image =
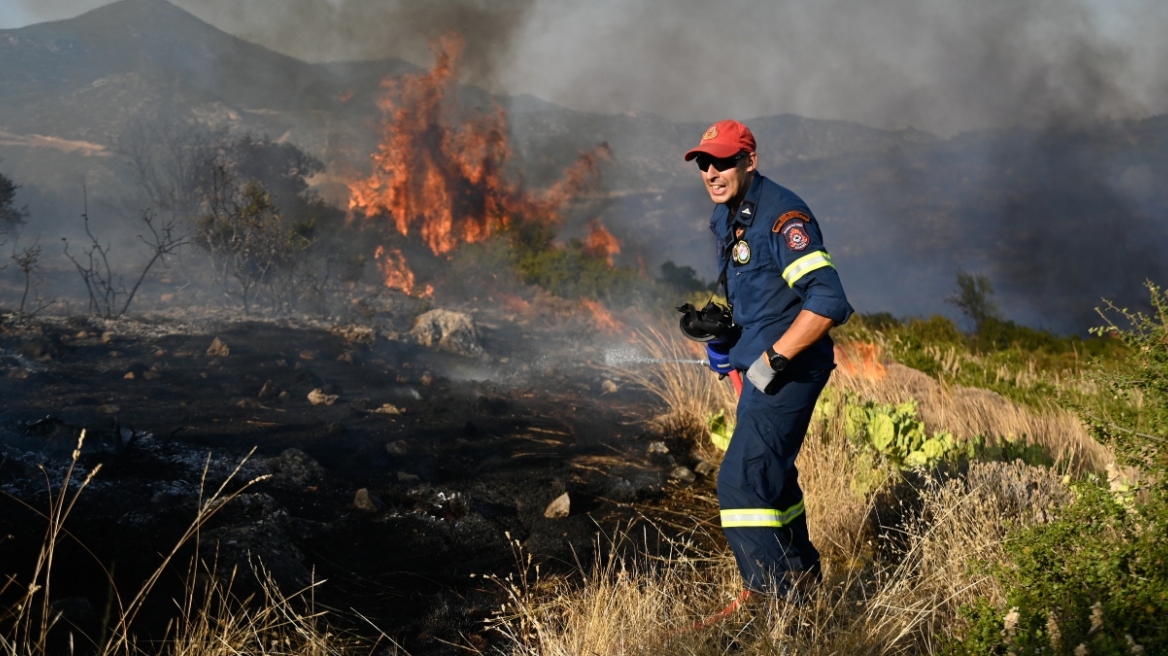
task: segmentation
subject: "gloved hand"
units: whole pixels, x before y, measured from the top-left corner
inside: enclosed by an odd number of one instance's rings
[[[754,362],[751,365],[747,371],[746,375],[749,380],[757,389],[766,393],[768,388],[775,379],[777,372],[771,367],[768,359],[764,353]]]
[[[706,343],[708,365],[713,372],[722,375],[727,375],[731,370],[729,355],[731,345],[728,341],[720,340],[713,340]]]

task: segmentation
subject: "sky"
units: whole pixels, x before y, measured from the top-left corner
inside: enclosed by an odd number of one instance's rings
[[[910,126],[947,136],[973,129],[1060,124],[1143,117],[1168,112],[1168,79],[1161,62],[1168,60],[1168,3],[1158,0],[839,0],[724,0],[714,3],[687,0],[321,0],[173,0],[175,4],[227,32],[310,62],[400,57],[428,66],[428,40],[450,29],[462,33],[467,43],[465,81],[502,93],[528,93],[575,109],[608,112],[652,112],[676,120],[704,122],[723,115],[741,118],[792,113],[813,118],[850,120],[881,128]],[[4,0],[0,5],[0,29],[66,18],[105,4],[108,0]]]

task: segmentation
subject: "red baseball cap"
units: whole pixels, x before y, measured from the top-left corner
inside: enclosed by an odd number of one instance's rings
[[[689,162],[703,152],[717,158],[726,158],[743,151],[752,153],[756,151],[756,144],[755,139],[750,129],[740,122],[733,120],[721,120],[710,126],[704,134],[698,146],[685,153],[684,160]]]

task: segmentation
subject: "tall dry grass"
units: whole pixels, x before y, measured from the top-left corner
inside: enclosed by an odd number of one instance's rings
[[[943,640],[958,630],[957,608],[978,599],[999,600],[1001,593],[993,579],[971,568],[969,564],[1001,562],[1004,535],[1012,527],[1032,520],[1018,511],[1019,501],[1004,493],[1031,477],[1031,468],[1020,465],[991,465],[972,480],[932,481],[916,492],[916,509],[895,525],[879,525],[871,503],[856,512],[812,517],[825,562],[824,583],[802,606],[771,598],[744,607],[720,622],[696,629],[703,620],[736,598],[742,583],[728,550],[703,550],[707,538],[677,541],[672,551],[661,557],[614,555],[593,564],[581,583],[565,578],[538,581],[513,579],[504,583],[511,597],[494,622],[512,653],[527,656],[574,656],[582,654],[620,654],[646,656],[724,654],[730,649],[743,654],[905,654],[936,653]],[[807,470],[838,459],[825,444],[803,465]],[[629,554],[614,542],[604,553]],[[809,500],[825,493],[808,485]],[[616,542],[635,539],[627,533],[616,537]]]
[[[524,655],[626,654],[639,656],[741,654],[933,654],[962,628],[957,609],[976,600],[1001,601],[1002,592],[986,568],[1005,562],[1004,541],[1010,529],[1045,520],[1045,510],[1067,498],[1058,472],[1021,463],[971,463],[964,476],[930,475],[886,479],[874,493],[862,498],[853,491],[852,480],[872,473],[861,471],[838,418],[814,425],[798,461],[811,533],[824,558],[824,583],[802,604],[764,598],[701,630],[694,627],[739,596],[742,584],[729,549],[700,546],[719,543],[694,519],[693,539],[674,540],[672,551],[662,556],[634,555],[620,543],[633,537],[624,533],[597,553],[618,554],[592,564],[579,583],[566,578],[537,580],[520,577],[504,582],[511,600],[494,621],[513,653]],[[959,436],[1024,436],[1062,455],[1063,470],[1096,469],[1110,458],[1068,414],[1020,408],[996,396],[943,386],[904,367],[880,361],[877,351],[869,348],[867,365],[840,368],[830,384],[868,400],[893,404],[914,398],[929,429],[947,428]],[[664,362],[638,371],[634,377],[667,405],[661,421],[698,431],[711,409],[734,407],[728,386],[700,367]],[[692,359],[688,344],[654,331],[644,339],[654,359]]]
[[[840,365],[834,373],[830,384],[841,390],[853,393],[863,400],[894,404],[913,399],[917,401],[919,415],[930,430],[950,430],[958,439],[969,439],[978,434],[992,442],[1009,439],[1039,445],[1054,458],[1057,468],[1068,473],[1103,472],[1114,459],[1106,448],[1093,439],[1080,419],[1072,413],[1053,404],[1045,408],[1036,409],[1019,405],[990,390],[942,384],[924,373],[893,362],[885,362],[880,347],[870,344],[844,343],[837,346],[837,361]]]
[[[641,386],[660,399],[666,410],[654,420],[674,434],[687,440],[709,460],[721,459],[707,438],[706,420],[710,413],[723,410],[732,418],[736,404],[736,394],[729,379],[719,380],[706,365],[696,364],[694,360],[705,357],[705,349],[697,343],[648,327],[636,333],[636,344],[642,348],[648,359],[656,361],[645,365],[621,370],[621,374]]]
[[[225,579],[218,575],[214,566],[206,566],[196,553],[190,567],[184,597],[160,601],[153,593],[160,579],[171,570],[176,558],[186,545],[197,542],[200,531],[217,512],[267,476],[237,484],[233,483],[251,454],[244,458],[210,495],[204,495],[210,455],[204,468],[197,514],[168,553],[163,554],[157,567],[129,597],[120,594],[112,574],[95,557],[94,566],[102,569],[112,592],[111,606],[99,636],[86,635],[68,623],[53,605],[54,566],[59,547],[64,539],[76,540],[65,526],[82,493],[102,468],[98,464],[79,482],[74,481],[85,437],[83,430],[61,481],[56,485],[45,476],[49,499],[47,511],[41,513],[47,529],[36,561],[27,577],[12,575],[0,585],[0,594],[15,590],[19,592],[17,602],[0,610],[0,656],[44,656],[57,653],[87,653],[105,656],[136,656],[142,653],[189,656],[225,656],[242,654],[327,656],[354,653],[354,642],[335,635],[315,607],[313,593],[319,582],[290,594],[282,593],[259,564],[253,569],[261,592],[242,599],[233,594],[234,573]],[[146,604],[172,603],[175,613],[161,642],[141,641],[135,631],[138,617]],[[390,639],[383,642],[397,648]]]

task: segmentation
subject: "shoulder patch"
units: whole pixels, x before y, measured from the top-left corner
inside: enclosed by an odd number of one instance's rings
[[[810,243],[810,238],[805,227],[805,223],[801,220],[795,220],[790,222],[783,228],[781,233],[785,240],[788,248],[795,251],[801,251],[806,249]]]
[[[798,219],[804,221],[809,221],[810,219],[805,213],[795,210],[797,211],[790,211],[783,214],[777,219],[772,228],[772,232],[777,233],[781,231],[785,223],[793,219]]]

